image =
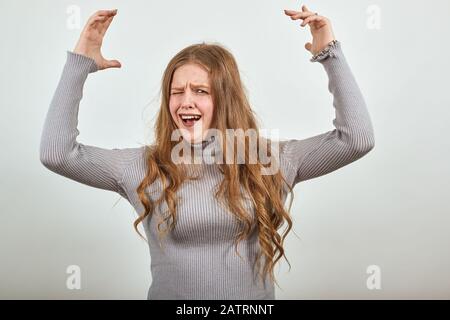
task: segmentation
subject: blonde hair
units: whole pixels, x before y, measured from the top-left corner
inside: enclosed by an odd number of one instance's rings
[[[175,228],[177,217],[176,210],[177,206],[176,192],[185,179],[189,179],[184,166],[175,164],[171,160],[171,151],[175,143],[171,139],[171,134],[177,127],[171,116],[169,109],[170,86],[175,70],[184,64],[195,63],[205,68],[209,73],[214,110],[211,127],[223,132],[227,129],[252,129],[259,133],[255,117],[247,99],[245,87],[242,83],[236,62],[232,54],[221,44],[206,44],[205,42],[191,45],[183,49],[170,60],[163,74],[161,90],[161,104],[155,126],[155,143],[146,147],[147,172],[137,189],[138,196],[145,209],[134,223],[135,230],[142,236],[137,227],[146,217],[152,214],[155,207],[165,200],[170,214],[157,224],[159,234],[165,233],[158,228],[164,222],[171,220],[170,229]],[[238,235],[235,245],[237,250],[238,242],[249,236],[254,222],[258,230],[258,239],[261,250],[255,260],[260,267],[260,260],[263,255],[265,262],[261,277],[263,281],[269,272],[272,281],[276,282],[273,272],[274,266],[284,254],[283,244],[286,236],[292,228],[292,221],[289,213],[292,205],[293,195],[292,187],[287,183],[279,170],[273,175],[261,175],[262,165],[258,159],[257,164],[217,163],[224,177],[215,195],[216,199],[227,206],[244,228]],[[144,192],[156,179],[160,179],[164,190],[155,202]],[[255,210],[255,222],[241,204],[241,186],[249,194]],[[283,190],[289,190],[291,194],[288,212],[283,205]],[[277,231],[286,222],[288,226],[282,237]],[[246,143],[245,152],[247,158],[248,152]]]

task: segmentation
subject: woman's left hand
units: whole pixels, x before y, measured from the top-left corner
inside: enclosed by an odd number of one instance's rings
[[[331,25],[331,23],[328,18],[318,15],[311,11],[304,5],[302,7],[302,11],[284,10],[285,14],[291,17],[292,20],[302,19],[303,21],[301,24],[302,28],[308,24],[313,38],[311,43],[309,42],[305,44],[305,48],[309,51],[314,55],[326,48],[329,43],[335,39]]]

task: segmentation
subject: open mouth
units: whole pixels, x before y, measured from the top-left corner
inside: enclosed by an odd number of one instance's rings
[[[179,116],[182,121],[185,125],[189,127],[194,125],[196,121],[198,121],[201,117],[201,115],[199,114],[179,114]]]

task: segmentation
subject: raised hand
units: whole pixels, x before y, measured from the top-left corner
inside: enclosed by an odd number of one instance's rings
[[[100,10],[94,13],[88,20],[82,31],[79,39],[73,52],[87,56],[95,60],[99,70],[110,68],[121,68],[121,63],[117,60],[107,60],[102,56],[101,49],[103,38],[108,28],[117,12],[117,9],[113,10]]]
[[[302,11],[284,10],[285,14],[291,17],[292,20],[302,19],[304,21],[300,24],[303,27],[309,24],[311,33],[313,38],[312,43],[308,42],[305,45],[305,49],[309,51],[314,55],[326,48],[326,47],[331,41],[336,40],[332,28],[331,23],[327,17],[321,16],[316,13],[311,11],[304,4],[302,7]]]

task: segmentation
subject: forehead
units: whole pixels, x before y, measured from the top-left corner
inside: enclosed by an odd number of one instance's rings
[[[198,64],[192,63],[188,63],[181,66],[176,69],[173,76],[172,83],[175,86],[183,86],[189,83],[199,85],[205,85],[209,84],[209,76],[207,70]]]

